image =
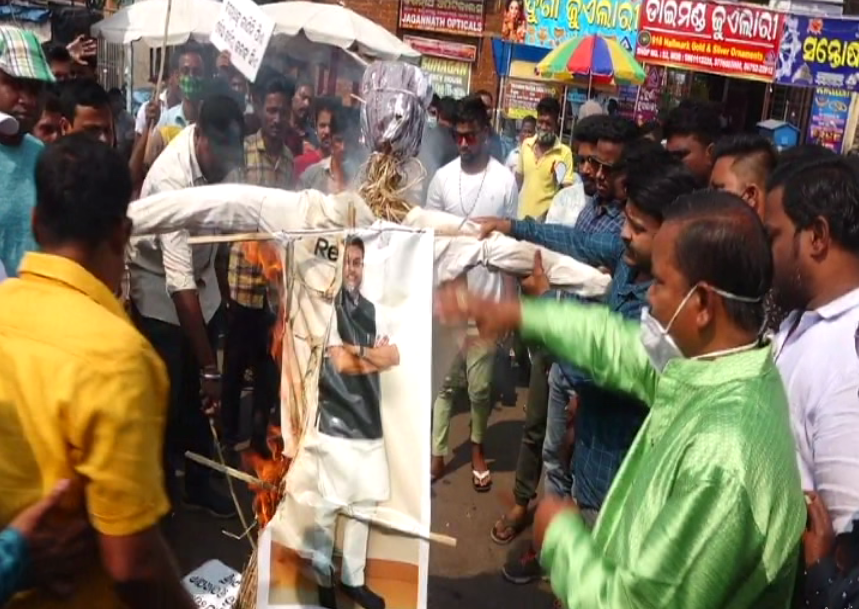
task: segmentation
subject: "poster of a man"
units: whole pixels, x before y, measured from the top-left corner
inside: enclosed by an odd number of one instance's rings
[[[334,326],[320,377],[317,422],[320,440],[314,450],[318,451],[320,475],[319,481],[322,503],[317,506],[313,566],[319,588],[320,606],[330,609],[336,608],[332,562],[337,516],[344,506],[350,506],[368,515],[377,504],[388,500],[390,495],[389,473],[382,428],[380,373],[399,364],[399,350],[384,333],[374,305],[360,291],[363,279],[365,244],[359,237],[351,237],[345,242],[343,284],[335,302]],[[349,518],[344,524],[343,559],[341,570],[342,591],[365,609],[385,609],[385,600],[368,588],[365,582],[365,568],[369,531],[368,523]],[[355,475],[354,466],[361,463],[362,475]]]
[[[425,440],[432,421],[432,295],[434,239],[431,232],[403,230],[397,227],[301,237],[294,244],[289,266],[293,277],[289,329],[297,366],[306,366],[294,374],[285,372],[282,420],[295,422],[294,456],[285,480],[283,500],[260,540],[258,609],[425,609],[429,552],[425,537],[430,525],[429,445]]]

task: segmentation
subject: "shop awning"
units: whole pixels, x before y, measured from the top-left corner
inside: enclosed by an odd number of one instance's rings
[[[492,41],[493,58],[497,75],[501,77],[511,76],[511,65],[519,62],[536,65],[549,53],[551,49],[513,43],[496,37]]]

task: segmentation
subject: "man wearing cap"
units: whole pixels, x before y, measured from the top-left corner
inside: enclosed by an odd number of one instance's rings
[[[30,227],[32,210],[35,203],[34,166],[44,145],[29,134],[40,117],[45,83],[53,83],[54,79],[37,38],[32,32],[12,27],[0,27],[0,261],[10,275],[16,275],[23,254],[37,248]]]

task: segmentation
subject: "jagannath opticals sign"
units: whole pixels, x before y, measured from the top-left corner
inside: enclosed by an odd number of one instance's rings
[[[768,82],[772,81],[775,75],[781,35],[783,15],[762,7],[739,4],[725,4],[695,0],[645,0],[640,17],[638,43],[635,52],[636,58],[643,63],[662,65]]]
[[[482,36],[484,28],[484,0],[401,0],[400,9],[400,28],[478,37]],[[386,2],[392,2],[395,0],[382,0]]]

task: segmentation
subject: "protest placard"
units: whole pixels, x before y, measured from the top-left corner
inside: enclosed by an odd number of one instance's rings
[[[254,82],[276,23],[251,0],[224,0],[220,15],[209,41],[220,51],[226,51],[230,53],[232,63],[250,82]]]
[[[185,577],[183,581],[184,587],[193,597],[197,606],[207,609],[232,609],[236,601],[241,581],[241,574],[218,560],[213,559],[208,561]]]

